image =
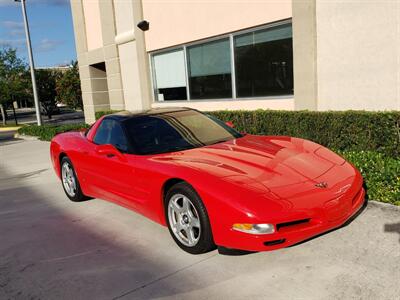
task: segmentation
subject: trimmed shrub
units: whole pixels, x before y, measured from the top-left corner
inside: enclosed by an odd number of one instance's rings
[[[56,134],[69,131],[74,131],[89,128],[89,125],[88,125],[84,123],[78,123],[80,124],[57,125],[46,125],[40,126],[34,125],[24,126],[19,129],[18,128],[18,133],[22,135],[36,136],[37,137],[41,140],[46,141],[50,141]]]
[[[259,110],[255,111],[223,111],[209,112],[209,114],[225,121],[230,121],[234,123],[237,130],[253,134],[276,135],[283,135],[294,136],[312,140],[329,148],[333,149],[357,167],[363,175],[367,188],[369,199],[394,204],[400,206],[400,112],[360,112],[356,111],[340,112],[279,111]],[[88,128],[88,124],[74,124],[57,126],[47,125],[40,127],[35,125],[22,127],[17,131],[21,134],[37,136],[42,140],[50,140],[57,133]],[[101,111],[96,113],[96,119],[106,114],[114,113],[116,111]]]
[[[208,113],[224,121],[231,121],[237,130],[246,132],[251,134],[268,135],[284,135],[298,137],[311,140],[332,149],[336,149],[342,151],[376,151],[395,158],[400,156],[400,112],[373,112],[357,111],[335,112],[287,111],[256,110],[258,111],[220,111],[210,112]]]
[[[384,112],[350,111],[340,112],[331,111],[327,112],[257,110],[255,111],[215,111],[207,113],[216,117],[224,121],[229,121],[233,123],[238,131],[246,132],[250,134],[265,135],[282,135],[298,137],[311,140],[332,149],[336,149],[340,151],[373,151],[385,154],[387,156],[396,158],[400,156],[400,111]],[[100,111],[96,113],[96,119],[107,114],[115,113],[115,111]]]
[[[369,199],[392,204],[400,206],[400,159],[388,157],[380,153],[369,151],[346,151],[342,152],[338,151],[341,155],[358,168],[362,174],[366,185]]]

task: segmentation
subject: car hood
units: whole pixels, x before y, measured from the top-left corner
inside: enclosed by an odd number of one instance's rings
[[[328,171],[337,164],[341,163],[341,159],[329,160],[319,153],[321,148],[328,150],[317,144],[303,139],[287,137],[280,137],[245,135],[244,137],[209,146],[172,153],[160,155],[152,159],[160,160],[197,169],[226,181],[241,185],[252,186],[256,189],[271,189],[295,184],[316,179]]]

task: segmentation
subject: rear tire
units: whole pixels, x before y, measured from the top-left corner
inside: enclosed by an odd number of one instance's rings
[[[84,201],[90,199],[90,198],[84,195],[82,191],[75,171],[71,161],[67,156],[62,158],[60,165],[61,179],[63,188],[65,193],[70,200],[74,202],[79,202]]]
[[[194,189],[188,184],[184,182],[176,184],[169,189],[164,200],[165,215],[169,231],[172,237],[178,246],[185,251],[192,254],[199,254],[208,252],[216,248],[213,239],[210,223],[206,209],[201,199]]]

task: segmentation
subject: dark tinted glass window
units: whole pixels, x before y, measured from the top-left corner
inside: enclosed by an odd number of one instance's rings
[[[293,61],[292,38],[292,28],[291,24],[286,24],[263,30],[261,30],[237,36],[234,38],[235,52],[235,66],[237,94],[238,97],[255,97],[273,95],[293,94]]]
[[[187,48],[190,89],[190,95],[191,99],[232,98],[231,71],[231,64],[229,38],[198,45],[192,46]]]
[[[114,121],[111,130],[111,134],[109,144],[111,144],[117,148],[119,150],[123,152],[127,152],[128,150],[128,144],[125,133],[121,126],[118,122]]]
[[[123,122],[137,154],[152,154],[177,151],[204,146],[241,137],[241,134],[226,125],[221,121],[216,121],[207,116],[196,111],[189,110],[187,111],[182,111],[151,115],[139,116]]]
[[[100,125],[94,138],[94,143],[99,144],[110,144],[118,149],[123,152],[128,152],[128,143],[124,132],[120,124],[116,120],[104,119]]]
[[[96,132],[96,134],[93,140],[93,142],[100,145],[101,144],[109,144],[111,133],[112,125],[113,121],[112,120],[104,119],[99,126]]]

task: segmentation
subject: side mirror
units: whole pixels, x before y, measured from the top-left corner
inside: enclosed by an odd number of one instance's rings
[[[234,128],[234,124],[232,122],[228,121],[224,123],[226,124],[226,125],[232,128]]]
[[[125,158],[123,154],[111,144],[105,144],[101,145],[97,145],[95,148],[95,151],[97,154],[105,156],[110,158],[115,157],[117,157],[122,160],[125,160]]]

